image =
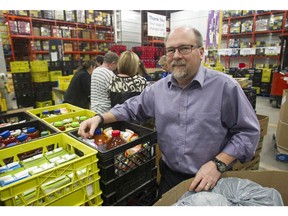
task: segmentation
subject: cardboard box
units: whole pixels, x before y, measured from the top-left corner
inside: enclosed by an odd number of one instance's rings
[[[278,124],[276,132],[276,141],[277,147],[286,151],[288,151],[288,110],[288,89],[284,89],[283,91],[282,102],[280,109],[279,116]]]
[[[258,122],[259,120],[260,130],[260,137],[262,137],[266,135],[267,133],[268,127],[269,117],[264,115],[257,114]]]
[[[227,172],[222,175],[222,177],[236,177],[244,179],[248,179],[261,185],[264,187],[268,187],[276,189],[281,195],[285,206],[288,206],[288,189],[287,185],[288,173],[287,171],[230,171],[232,172]],[[192,179],[187,179],[189,180],[184,181],[173,188],[164,194],[161,199],[158,200],[153,206],[170,206],[177,202],[180,197],[187,191],[191,183]]]

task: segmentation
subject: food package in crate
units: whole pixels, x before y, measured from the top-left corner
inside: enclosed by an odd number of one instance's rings
[[[0,179],[1,183],[0,188],[0,201],[7,206],[38,206],[55,205],[53,206],[84,205],[92,200],[95,205],[101,205],[102,203],[100,186],[97,162],[96,151],[84,145],[66,134],[63,133],[44,138],[24,145],[2,150],[4,152],[0,156]],[[17,156],[25,154],[27,157],[21,159]]]
[[[100,148],[95,144],[93,136],[89,139],[85,139],[78,136],[78,131],[74,130],[68,133],[70,135],[74,137],[89,146],[93,148],[98,150],[99,165],[103,167],[114,167],[113,175],[117,177],[121,176],[130,171],[140,166],[153,158],[155,154],[154,146],[157,138],[156,131],[141,126],[136,124],[125,122],[115,122],[117,123],[107,124],[102,128],[103,132],[107,139],[107,145],[110,138],[111,139],[113,130],[121,130],[121,138],[125,140],[125,143],[110,149],[106,149]]]

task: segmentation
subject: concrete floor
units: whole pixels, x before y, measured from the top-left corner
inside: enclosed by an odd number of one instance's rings
[[[259,169],[264,170],[281,170],[288,171],[288,161],[287,163],[275,160],[275,149],[273,145],[273,134],[275,134],[276,136],[277,125],[279,117],[279,113],[280,109],[279,108],[275,108],[274,104],[275,102],[274,101],[271,105],[269,97],[257,96],[256,103],[256,113],[262,115],[268,116],[269,118],[268,128],[267,135],[264,136],[263,144],[262,149],[260,155],[260,162]]]

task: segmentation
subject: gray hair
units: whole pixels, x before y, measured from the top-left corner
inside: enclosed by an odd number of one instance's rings
[[[106,53],[104,57],[104,61],[105,63],[109,63],[110,64],[114,62],[117,63],[119,58],[119,56],[115,53],[110,51]]]
[[[188,32],[188,30],[193,32],[194,36],[195,36],[196,42],[197,47],[203,47],[203,38],[200,32],[200,31],[195,28],[191,27],[178,27],[181,28],[185,28]],[[173,31],[171,31],[167,36],[165,39],[165,45],[168,38]]]

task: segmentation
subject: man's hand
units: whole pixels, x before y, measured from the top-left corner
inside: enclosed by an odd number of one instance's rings
[[[84,121],[80,124],[80,126],[78,130],[78,135],[82,136],[84,138],[88,138],[93,137],[95,129],[97,128],[101,120],[99,116],[95,116],[95,117],[88,119]]]
[[[221,175],[221,174],[217,169],[216,165],[213,161],[209,161],[200,168],[191,184],[189,188],[189,191],[193,191],[198,192],[205,190],[206,191],[213,188],[216,184]]]

